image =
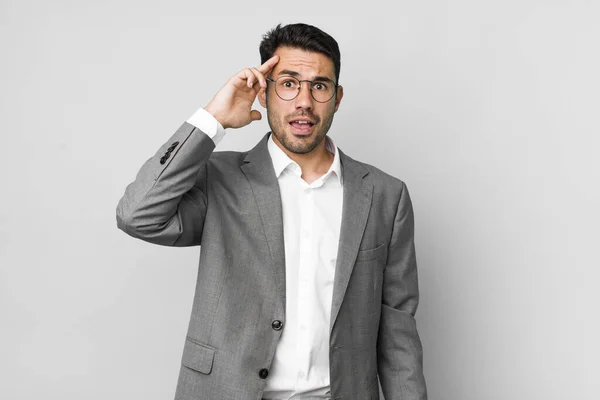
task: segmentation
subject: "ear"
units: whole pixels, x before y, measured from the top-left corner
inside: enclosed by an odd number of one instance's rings
[[[338,86],[337,89],[334,112],[337,112],[338,109],[341,101],[343,97],[344,91],[343,93],[343,88],[342,86]]]
[[[266,98],[266,90],[265,88],[261,88],[259,91],[258,96],[259,103],[266,109],[267,105]]]

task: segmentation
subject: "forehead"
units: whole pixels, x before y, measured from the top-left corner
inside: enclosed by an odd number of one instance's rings
[[[335,80],[334,66],[332,60],[324,54],[316,52],[311,52],[297,48],[285,47],[278,47],[274,54],[279,55],[279,61],[275,66],[272,73],[275,76],[279,75],[279,71],[286,70],[294,71],[300,73],[304,78],[308,78],[316,76],[322,76]]]

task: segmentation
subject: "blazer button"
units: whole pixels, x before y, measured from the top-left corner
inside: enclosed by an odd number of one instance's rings
[[[167,159],[163,156],[160,160],[160,164],[165,164],[166,160]]]
[[[281,330],[283,326],[283,323],[281,321],[277,320],[276,320],[272,322],[272,329],[273,329],[277,331]]]
[[[264,368],[259,371],[259,377],[262,379],[266,379],[268,377],[268,373],[269,373],[268,369]]]

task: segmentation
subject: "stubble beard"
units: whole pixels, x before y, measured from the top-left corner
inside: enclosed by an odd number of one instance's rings
[[[272,132],[279,142],[289,151],[296,154],[307,154],[313,151],[323,140],[327,134],[331,126],[335,112],[328,113],[324,118],[320,119],[308,112],[304,112],[303,114],[295,114],[295,116],[304,115],[309,116],[318,123],[315,126],[322,122],[320,129],[316,133],[311,141],[302,140],[299,142],[293,141],[293,134],[285,132],[289,124],[286,121],[277,111],[273,111],[272,107],[267,107],[267,115],[269,124]]]

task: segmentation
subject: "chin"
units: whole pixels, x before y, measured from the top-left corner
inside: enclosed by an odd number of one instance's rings
[[[285,148],[294,153],[299,154],[307,154],[313,151],[319,145],[323,138],[319,138],[313,133],[309,135],[301,136],[292,135],[293,140],[288,140],[285,142],[283,142]]]

